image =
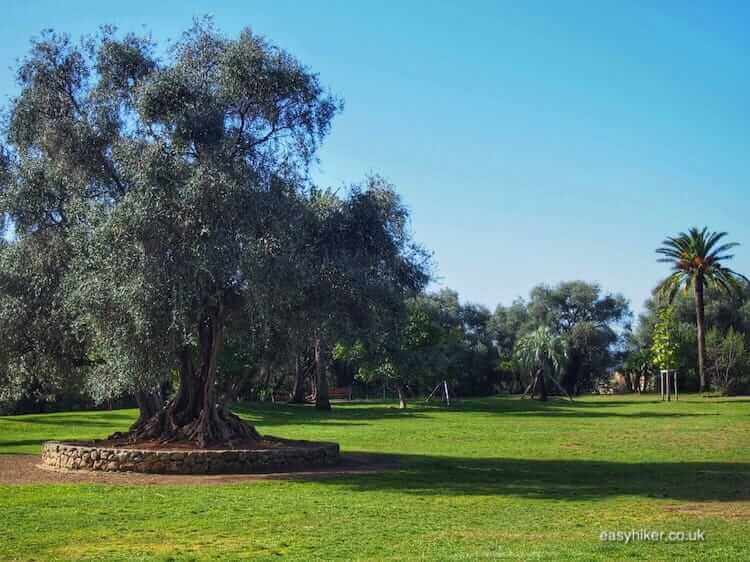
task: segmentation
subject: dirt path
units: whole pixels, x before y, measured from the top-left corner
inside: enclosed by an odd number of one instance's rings
[[[252,482],[273,479],[315,479],[350,474],[364,474],[399,468],[397,457],[364,453],[347,453],[341,455],[341,463],[336,466],[321,468],[300,472],[261,474],[182,475],[75,471],[59,471],[40,467],[40,459],[39,455],[4,454],[0,455],[0,485],[48,484],[93,483],[112,485],[214,485]]]

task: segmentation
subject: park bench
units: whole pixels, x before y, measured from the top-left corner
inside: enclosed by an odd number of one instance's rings
[[[347,386],[345,387],[338,387],[330,388],[328,392],[329,399],[342,399],[351,400],[352,396],[352,386]],[[307,395],[306,400],[311,402],[315,401],[315,396],[316,395],[312,394],[308,396]]]

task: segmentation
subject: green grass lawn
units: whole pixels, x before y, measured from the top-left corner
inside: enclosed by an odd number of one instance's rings
[[[750,554],[750,400],[683,396],[679,402],[662,403],[651,397],[586,397],[571,403],[556,400],[546,404],[510,398],[467,400],[450,409],[412,405],[405,413],[383,403],[335,404],[333,413],[321,414],[310,408],[257,405],[238,410],[263,432],[284,437],[338,441],[344,451],[366,451],[402,456],[401,469],[377,474],[340,476],[318,480],[272,480],[213,486],[118,486],[98,484],[0,486],[0,558],[15,560],[83,559],[96,560],[291,559],[444,559],[620,560],[629,559],[749,560]],[[0,454],[37,453],[43,440],[95,438],[126,428],[136,415],[134,410],[0,417]],[[667,532],[704,530],[703,542],[601,542],[601,531],[629,531],[635,528]]]

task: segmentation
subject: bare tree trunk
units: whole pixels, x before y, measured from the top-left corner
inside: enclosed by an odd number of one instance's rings
[[[626,379],[629,392],[635,393],[640,391],[640,371],[631,372],[626,373]]]
[[[644,367],[641,371],[638,382],[638,390],[639,394],[646,390],[648,386],[648,370]]]
[[[533,390],[536,383],[536,377],[533,377],[531,381],[527,387],[520,398],[524,399],[531,394],[531,398],[533,399]]]
[[[295,377],[291,402],[294,403],[305,403],[305,371],[301,366],[298,352],[295,356]]]
[[[314,340],[314,357],[317,389],[316,387],[315,408],[323,410],[330,410],[331,408],[328,392],[328,388],[325,361],[323,357],[324,351],[322,348],[321,338],[317,335]]]
[[[694,296],[696,312],[697,335],[698,345],[698,365],[700,384],[699,392],[703,393],[706,389],[705,366],[705,320],[704,293],[703,279],[700,274],[695,277]]]
[[[399,409],[406,409],[407,406],[405,394],[403,386],[399,383],[396,383],[395,385],[399,400]]]

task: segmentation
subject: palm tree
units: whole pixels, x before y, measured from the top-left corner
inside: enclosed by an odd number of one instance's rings
[[[672,264],[674,272],[658,285],[657,292],[671,303],[681,287],[687,295],[693,289],[696,314],[698,349],[698,363],[701,393],[705,390],[706,384],[704,368],[705,356],[705,324],[704,289],[711,285],[729,293],[741,291],[740,281],[749,282],[746,277],[722,265],[724,261],[729,260],[734,256],[726,253],[740,244],[734,242],[720,243],[728,233],[724,232],[711,232],[705,227],[701,230],[694,226],[687,234],[683,232],[676,236],[667,238],[655,252],[664,256],[657,261]]]
[[[531,392],[532,397],[538,393],[540,400],[547,401],[547,390],[544,378],[549,378],[558,389],[572,400],[570,396],[557,380],[557,376],[561,372],[566,359],[566,347],[564,339],[560,336],[556,335],[547,327],[541,327],[517,340],[514,352],[517,362],[528,372],[532,375],[532,380],[523,395],[524,398]]]

